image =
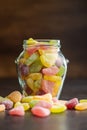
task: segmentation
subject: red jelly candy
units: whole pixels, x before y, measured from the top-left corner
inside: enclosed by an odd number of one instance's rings
[[[25,113],[24,110],[23,106],[20,106],[16,107],[10,110],[9,113],[10,115],[17,116],[24,116]]]
[[[74,109],[74,108],[78,103],[78,99],[76,98],[74,98],[70,100],[65,103],[65,105],[66,105],[68,109]]]
[[[46,108],[44,108],[40,106],[36,106],[32,108],[31,111],[33,115],[40,117],[45,117],[50,115],[50,110]]]

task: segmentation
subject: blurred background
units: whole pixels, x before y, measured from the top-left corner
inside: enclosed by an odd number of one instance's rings
[[[0,78],[7,77],[17,77],[16,68],[14,61],[22,50],[22,43],[24,39],[27,39],[31,37],[33,38],[37,38],[60,39],[61,43],[61,48],[62,52],[67,59],[69,59],[68,70],[67,77],[72,78],[87,78],[87,35],[86,37],[87,31],[87,7],[86,0],[4,0],[2,1],[0,0]]]

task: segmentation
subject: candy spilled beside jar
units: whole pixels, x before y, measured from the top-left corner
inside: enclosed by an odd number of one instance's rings
[[[67,71],[67,61],[64,56],[60,50],[60,40],[41,39],[35,39],[29,38],[31,39],[25,40],[23,42],[23,50],[18,57],[15,62],[17,66],[18,77],[19,83],[22,89],[23,94],[27,96],[28,95],[42,95],[47,93],[51,93],[54,98],[55,96],[58,98],[59,98],[63,86]]]

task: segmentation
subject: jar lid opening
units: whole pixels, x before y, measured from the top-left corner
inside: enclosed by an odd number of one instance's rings
[[[30,46],[34,46],[35,44],[35,46],[39,45],[43,45],[41,46],[45,45],[50,46],[54,46],[60,48],[61,47],[60,42],[60,40],[52,39],[35,39],[35,40],[31,38],[27,39],[29,40],[24,40],[23,43],[23,48],[25,48]]]

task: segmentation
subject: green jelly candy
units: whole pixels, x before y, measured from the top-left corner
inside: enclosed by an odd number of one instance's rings
[[[38,60],[37,60],[31,65],[29,69],[30,73],[35,73],[39,72],[42,68],[43,66],[39,58]]]
[[[39,89],[41,86],[41,80],[36,80],[34,83],[34,88]]]
[[[26,65],[30,65],[36,60],[39,58],[39,54],[37,53],[33,53],[26,61]]]
[[[58,73],[56,74],[59,76],[63,76],[63,75],[65,72],[65,67],[62,65],[59,69]]]
[[[33,100],[29,102],[30,108],[32,108],[40,101],[38,100]]]

